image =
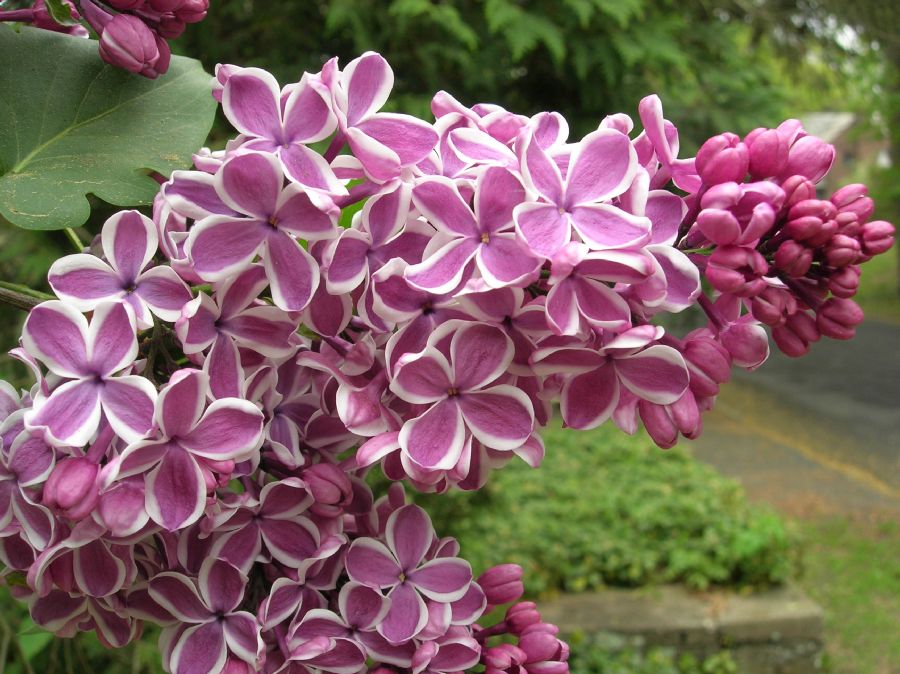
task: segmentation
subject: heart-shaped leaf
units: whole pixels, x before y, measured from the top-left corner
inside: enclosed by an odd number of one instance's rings
[[[168,73],[153,81],[104,64],[98,54],[96,41],[26,27],[17,32],[0,24],[0,139],[0,214],[14,224],[31,229],[57,229],[81,225],[90,215],[87,193],[121,207],[150,204],[159,187],[150,172],[165,174],[191,164],[191,155],[202,145],[213,122],[216,105],[210,94],[210,77],[195,60],[174,56]]]

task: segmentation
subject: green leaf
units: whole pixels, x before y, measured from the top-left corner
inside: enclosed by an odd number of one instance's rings
[[[191,164],[191,154],[202,145],[212,124],[216,105],[210,94],[210,78],[197,61],[174,56],[168,73],[153,81],[104,64],[97,54],[97,42],[29,28],[16,32],[0,24],[0,122],[4,130],[0,135],[0,214],[19,227],[34,229],[58,229],[81,225],[90,215],[89,193],[117,206],[148,205],[159,188],[150,174],[154,171],[165,175]]]
[[[63,0],[45,0],[45,5],[53,20],[60,25],[67,26],[77,25],[80,23],[73,15],[70,6],[64,3]]]

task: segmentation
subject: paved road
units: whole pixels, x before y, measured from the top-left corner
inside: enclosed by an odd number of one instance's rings
[[[800,359],[789,359],[777,352],[755,373],[737,375],[720,395],[716,409],[705,418],[705,433],[694,445],[695,454],[724,473],[741,479],[752,498],[765,500],[795,514],[844,513],[880,517],[900,517],[900,326],[870,321],[861,326],[856,339],[849,342],[825,340],[813,346],[812,354]]]

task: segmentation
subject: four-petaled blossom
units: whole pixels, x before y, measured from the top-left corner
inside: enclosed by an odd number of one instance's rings
[[[105,302],[96,306],[90,323],[70,305],[59,301],[48,301],[34,308],[25,323],[22,340],[25,350],[48,367],[49,371],[63,380],[48,396],[39,396],[32,409],[26,416],[26,425],[35,428],[45,428],[52,439],[61,445],[85,446],[97,429],[103,414],[119,437],[134,442],[148,433],[152,425],[156,389],[147,378],[136,375],[114,376],[132,365],[138,352],[134,314],[123,304]]]
[[[106,261],[89,254],[68,255],[58,260],[51,266],[48,276],[49,283],[59,298],[82,312],[94,310],[101,302],[115,300],[127,303],[135,313],[138,327],[143,329],[153,326],[152,314],[165,321],[174,321],[179,317],[182,307],[191,300],[191,293],[185,284],[170,266],[147,267],[158,249],[158,236],[156,227],[150,219],[135,211],[123,211],[109,218],[103,226],[101,241]]]
[[[435,539],[430,517],[419,506],[407,505],[393,512],[386,523],[385,543],[372,538],[360,538],[353,542],[347,554],[347,572],[351,579],[366,586],[387,590],[390,607],[382,622],[378,626],[378,632],[391,643],[403,643],[424,630],[429,618],[425,598],[435,602],[447,604],[463,598],[473,577],[469,563],[456,557],[436,557],[425,561]]]

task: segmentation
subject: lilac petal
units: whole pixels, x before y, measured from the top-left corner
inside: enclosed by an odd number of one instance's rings
[[[313,150],[303,145],[295,143],[285,148],[280,148],[278,154],[286,176],[300,186],[319,190],[327,194],[338,195],[346,194],[347,190],[337,177],[328,162],[319,154]]]
[[[212,402],[195,428],[187,435],[180,438],[180,443],[196,455],[215,460],[240,459],[259,447],[262,434],[263,416],[259,409],[252,403],[246,400],[231,398]]]
[[[431,125],[424,121],[408,115],[393,113],[380,113],[356,125],[358,129],[384,146],[388,148],[397,155],[402,166],[414,165],[426,157],[434,148],[438,141],[438,134]]]
[[[400,449],[398,440],[399,432],[385,432],[371,438],[360,446],[357,451],[355,456],[357,463],[360,467],[364,467],[372,465],[391,453]]]
[[[107,608],[97,601],[88,603],[88,608],[94,623],[96,632],[104,644],[114,648],[121,648],[131,642],[137,635],[138,626],[137,621],[132,620],[130,616],[126,618]]]
[[[318,547],[318,532],[314,524],[305,518],[298,518],[294,521],[268,518],[261,523],[261,534],[266,547],[275,560],[291,568],[300,568],[305,561],[313,557]]]
[[[215,176],[201,171],[174,171],[169,182],[163,185],[162,192],[166,201],[176,213],[192,219],[199,220],[211,215],[223,215],[234,216],[238,215],[234,210],[224,204],[215,189]]]
[[[173,674],[219,674],[224,667],[227,657],[227,650],[224,636],[223,625],[218,622],[214,621],[192,627],[186,630],[178,641],[173,651],[170,661]]]
[[[144,482],[142,478],[136,477],[117,482],[103,492],[96,510],[97,515],[102,524],[107,527],[112,535],[116,537],[124,537],[132,535],[144,527],[149,519],[144,507],[145,499]]]
[[[580,313],[592,326],[603,329],[618,330],[624,329],[630,325],[631,314],[627,303],[620,295],[603,283],[590,278],[579,278],[574,286],[576,299]]]
[[[444,245],[436,248],[435,252],[419,264],[407,266],[403,277],[416,288],[437,294],[449,293],[467,279],[471,273],[472,267],[470,263],[478,249],[479,244],[477,239],[467,238],[463,239],[451,239]]]
[[[551,347],[536,351],[531,357],[534,373],[541,376],[560,373],[565,374],[581,374],[589,372],[607,363],[609,358],[604,354],[592,349],[576,347]]]
[[[185,576],[179,573],[171,572],[163,572],[153,577],[149,585],[149,593],[152,599],[180,621],[188,623],[201,623],[211,618],[211,612],[198,593],[194,584]]]
[[[41,505],[35,504],[22,493],[17,490],[13,493],[12,504],[13,515],[21,528],[25,537],[32,547],[39,551],[46,549],[53,537],[56,519],[49,509]]]
[[[270,518],[290,519],[304,512],[313,502],[313,497],[305,483],[297,478],[285,478],[280,481],[267,484],[263,489],[260,496],[261,507],[259,515]]]
[[[258,221],[232,218],[225,216],[212,216],[198,223],[192,228],[187,240],[185,251],[190,258],[196,273],[206,280],[213,281],[223,280],[247,268],[253,260],[267,235],[269,227]]]
[[[333,640],[333,646],[327,651],[310,659],[310,664],[314,665],[319,671],[337,674],[356,674],[364,668],[366,655],[361,646],[351,639],[338,638]]]
[[[616,359],[615,368],[622,383],[638,397],[660,405],[672,404],[680,398],[687,388],[689,381],[688,371],[683,358],[675,349],[661,345],[654,345],[636,354]]]
[[[514,153],[505,145],[479,129],[464,127],[452,130],[447,141],[449,145],[461,159],[470,165],[493,165],[516,168],[518,163]]]
[[[401,363],[395,371],[395,375],[390,385],[392,391],[408,402],[423,404],[435,402],[446,397],[448,391],[453,385],[451,369],[443,355],[433,347],[427,347],[412,359]]]
[[[379,182],[386,182],[395,178],[400,174],[401,166],[399,158],[396,153],[375,139],[367,135],[361,130],[354,128],[349,128],[346,133],[348,142],[354,155],[362,165],[367,175]]]
[[[30,614],[35,623],[52,632],[60,632],[68,624],[83,616],[87,601],[85,596],[72,596],[66,592],[54,589],[44,597],[37,597],[30,606]]]
[[[598,280],[620,283],[638,284],[644,281],[653,273],[654,267],[650,258],[643,252],[624,250],[614,250],[590,253],[577,265],[577,275],[591,277]]]
[[[280,139],[281,131],[280,98],[280,90],[274,77],[266,71],[256,68],[245,68],[229,77],[222,92],[222,103],[223,111],[231,124],[241,133],[271,139]]]
[[[40,360],[54,373],[64,377],[79,377],[88,372],[88,356],[87,352],[88,334],[88,324],[84,316],[73,307],[59,301],[49,301],[34,307],[30,312],[23,328],[22,345],[29,354]]]
[[[74,574],[77,585],[85,594],[95,597],[105,597],[121,589],[126,579],[126,566],[121,560],[111,553],[107,546],[100,540],[96,540],[78,548],[74,552]]]
[[[408,577],[410,582],[427,598],[437,602],[448,603],[461,599],[465,594],[472,579],[472,572],[471,567],[467,561],[453,557],[432,559],[410,573]]]
[[[49,475],[55,464],[55,452],[52,447],[48,446],[39,435],[24,432],[18,434],[10,448],[5,462],[10,471],[16,475],[16,480],[21,487],[33,486],[44,482]]]
[[[461,413],[456,403],[450,400],[446,400],[437,403],[419,417],[406,422],[400,430],[399,441],[402,450],[421,467],[430,470],[450,470],[457,462],[462,452],[465,439],[465,427]]]
[[[133,442],[145,436],[153,426],[154,410],[157,393],[152,383],[144,377],[136,375],[131,375],[105,380],[101,394],[101,402],[107,419],[117,435],[127,442]]]
[[[461,599],[453,602],[451,608],[452,609],[451,620],[452,624],[457,625],[470,625],[480,618],[484,613],[487,603],[485,593],[477,583],[470,583],[466,592]]]
[[[257,306],[243,311],[235,317],[228,320],[225,327],[228,333],[244,345],[268,357],[281,357],[293,350],[289,339],[296,329],[296,322],[288,317],[286,313],[277,307],[265,306]]]
[[[301,605],[303,601],[303,584],[292,581],[285,577],[279,577],[274,582],[268,595],[260,604],[258,615],[263,629],[267,631],[290,617]]]
[[[512,342],[501,329],[494,325],[483,323],[475,323],[455,332],[451,340],[450,353],[453,364],[453,385],[461,391],[470,391],[480,389],[496,379],[507,369],[512,359],[514,348]]]
[[[176,531],[198,520],[202,514],[206,498],[206,485],[198,464],[188,452],[174,444],[168,450],[157,467],[146,477],[146,510],[152,520],[169,531]]]
[[[284,141],[291,143],[312,143],[325,139],[335,130],[336,120],[328,103],[321,92],[315,87],[310,85],[308,77],[304,76],[299,85],[294,87],[284,104],[283,122],[284,126]]]
[[[386,617],[378,626],[378,632],[391,643],[398,644],[406,642],[423,630],[428,620],[428,611],[423,599],[410,584],[402,583],[393,589],[387,597],[391,602],[390,609]]]
[[[393,512],[387,522],[385,533],[388,546],[395,554],[404,572],[409,573],[419,565],[430,547],[435,535],[429,515],[417,505],[407,505]]]
[[[515,234],[495,234],[490,237],[490,242],[478,247],[478,254],[475,259],[484,282],[492,288],[503,288],[511,286],[521,287],[532,276],[536,274],[541,265],[541,261],[531,255],[529,251],[517,242]]]
[[[348,125],[354,126],[361,120],[380,109],[384,105],[393,86],[394,78],[392,70],[385,59],[375,52],[368,52],[349,63],[343,70],[343,82],[347,99],[346,119]]]
[[[122,303],[101,303],[94,311],[88,334],[89,357],[93,373],[101,377],[107,377],[131,364],[137,356],[138,348],[134,318]]]
[[[540,195],[549,201],[552,205],[559,206],[563,205],[563,186],[562,177],[558,166],[543,150],[532,137],[526,141],[523,155],[521,159],[521,166],[523,177]]]
[[[412,190],[408,184],[401,183],[389,192],[379,194],[369,199],[364,206],[362,212],[362,219],[365,230],[371,234],[373,245],[377,246],[382,245],[401,231],[409,216]]]
[[[247,214],[259,219],[267,220],[275,214],[276,204],[282,189],[283,176],[280,164],[273,155],[256,152],[235,155],[224,163],[216,175],[215,182],[216,189],[223,201],[238,212]]]
[[[698,269],[685,254],[670,246],[662,245],[648,248],[662,269],[666,279],[666,297],[661,306],[664,310],[675,313],[693,306],[701,290],[700,274]]]
[[[438,653],[431,661],[429,666],[436,671],[465,671],[474,666],[478,663],[481,655],[481,646],[472,638],[462,638],[457,641],[445,641],[441,643]],[[536,674],[542,674],[539,667],[529,665],[529,669],[533,670]]]
[[[580,315],[575,290],[578,281],[566,280],[550,288],[546,301],[546,311],[548,323],[555,334],[564,335],[577,335],[580,329]]]
[[[346,569],[351,580],[370,587],[382,588],[391,587],[398,583],[402,570],[394,556],[386,546],[377,540],[368,538],[361,538],[354,541],[347,552],[346,561]]]
[[[583,430],[597,427],[609,418],[614,411],[619,398],[619,386],[614,367],[610,365],[604,365],[594,370],[574,377],[564,387],[561,399],[561,412],[566,425],[576,429]]]
[[[206,375],[198,370],[182,369],[172,375],[169,382],[160,392],[157,404],[156,421],[163,434],[167,437],[185,436],[195,427],[199,420],[206,402],[206,395],[209,383]]]
[[[566,178],[566,205],[571,207],[580,204],[607,200],[623,193],[631,183],[637,168],[637,156],[627,135],[613,129],[600,129],[586,136],[576,147],[571,158]]]
[[[217,399],[239,397],[243,396],[245,380],[238,348],[234,340],[226,334],[220,334],[207,355],[203,365],[203,372],[209,377],[209,390],[213,397]]]
[[[412,200],[416,207],[437,230],[465,237],[477,237],[481,233],[471,210],[461,197],[454,182],[447,178],[440,176],[434,176],[420,180],[412,191]]]
[[[357,230],[347,229],[329,247],[324,258],[323,267],[326,277],[328,292],[336,295],[344,293],[349,293],[359,286],[366,277],[368,270],[367,256],[371,243],[367,235]]]
[[[474,206],[481,231],[496,232],[513,226],[513,209],[525,200],[525,190],[518,178],[506,168],[490,167],[477,179]]]
[[[252,522],[243,527],[223,535],[217,539],[210,550],[210,554],[236,567],[246,574],[250,572],[253,565],[259,557],[262,549],[262,541],[258,525]]]
[[[306,640],[321,636],[332,638],[349,636],[350,631],[338,615],[327,609],[313,609],[304,616],[302,620],[292,632],[292,638],[298,638]],[[369,588],[365,588],[370,592],[378,594],[376,590]]]
[[[309,304],[319,283],[319,272],[318,265],[310,254],[300,246],[298,242],[284,232],[272,232],[266,242],[266,252],[264,260],[265,269],[271,285],[272,298],[276,306],[286,311],[301,311]]]
[[[118,212],[107,220],[103,226],[101,235],[103,251],[112,268],[116,270],[124,283],[132,285],[156,253],[158,245],[158,235],[154,222],[137,211],[130,210]]]
[[[192,300],[191,292],[175,271],[171,267],[165,266],[152,268],[141,275],[136,292],[147,304],[151,311],[162,320],[170,322],[177,321],[185,304]]]
[[[202,565],[197,580],[201,598],[212,613],[230,613],[237,607],[241,600],[248,579],[237,569],[229,563],[213,558],[207,558]]]
[[[503,385],[463,395],[460,399],[460,407],[467,426],[474,436],[487,447],[501,451],[516,449],[526,441],[534,429],[534,415],[531,402],[526,393],[512,386]]]
[[[373,588],[351,581],[342,586],[339,596],[339,607],[341,614],[352,629],[357,630],[367,630],[375,628],[385,617],[389,609],[389,603],[386,598]]]
[[[307,192],[298,185],[290,185],[283,191],[279,200],[274,220],[279,229],[285,230],[301,238],[309,240],[319,240],[332,238],[338,234],[336,223],[339,211],[329,199],[313,192]]]
[[[312,330],[320,335],[331,337],[335,337],[345,329],[352,317],[353,301],[349,295],[336,295],[330,294],[324,285],[319,285],[312,299],[304,311],[302,317],[302,322]]]
[[[55,294],[80,311],[90,311],[100,300],[115,300],[123,294],[123,285],[117,274],[107,263],[92,255],[77,254],[63,257],[54,262],[48,274],[48,280]]]
[[[616,207],[606,204],[591,204],[574,207],[571,212],[571,222],[586,243],[594,249],[636,247],[642,245],[650,239],[650,222],[647,218],[632,215]]]
[[[649,218],[652,224],[652,244],[672,245],[675,241],[682,221],[687,212],[687,206],[682,198],[665,190],[655,190],[648,193],[645,207],[644,215]]]
[[[204,293],[200,293],[197,297],[186,304],[182,310],[182,315],[175,325],[175,331],[183,347],[185,354],[197,353],[206,349],[214,342],[218,334],[219,327],[220,311],[214,300]]]
[[[225,641],[230,651],[240,659],[249,664],[256,666],[264,647],[260,634],[260,626],[254,615],[243,611],[230,614],[224,619],[223,626]]]
[[[551,257],[557,253],[571,238],[571,227],[568,217],[561,213],[557,207],[551,204],[539,203],[524,203],[515,207],[513,214],[518,234],[536,256]]]
[[[160,462],[170,447],[170,443],[155,441],[138,441],[127,446],[118,457],[109,463],[103,470],[104,484],[109,484],[114,481],[144,473]]]
[[[95,432],[100,421],[100,387],[89,381],[70,381],[56,388],[50,396],[42,402],[37,402],[31,413],[26,415],[26,425],[30,427],[46,428],[52,438],[60,444],[79,447],[87,444]]]

